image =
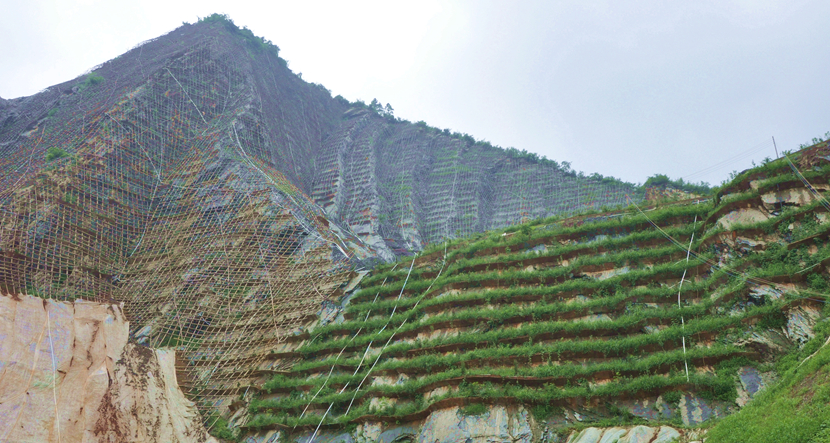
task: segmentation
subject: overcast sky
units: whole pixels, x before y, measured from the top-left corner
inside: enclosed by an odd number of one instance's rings
[[[462,132],[504,147],[513,146],[573,164],[574,169],[640,182],[655,173],[718,184],[733,170],[741,170],[774,153],[771,136],[775,136],[779,149],[792,149],[830,130],[830,64],[829,1],[788,0],[636,2],[602,1],[515,1],[317,2],[107,0],[60,1],[0,0],[0,97],[9,98],[25,96],[74,77],[148,40],[214,12],[227,13],[235,22],[276,43],[291,69],[349,99],[390,103],[400,117]]]

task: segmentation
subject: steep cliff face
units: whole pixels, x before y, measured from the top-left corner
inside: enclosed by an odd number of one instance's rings
[[[545,216],[625,203],[627,196],[639,201],[644,193],[630,184],[579,176],[556,164],[514,154],[464,136],[389,117],[330,95],[324,87],[306,83],[289,71],[275,49],[245,38],[233,25],[220,21],[184,26],[100,66],[88,77],[57,85],[31,97],[12,100],[0,110],[0,151],[5,157],[0,170],[17,173],[3,178],[2,185],[20,184],[37,171],[48,147],[59,148],[70,154],[84,154],[90,141],[103,136],[102,131],[116,131],[109,143],[138,150],[127,162],[149,161],[154,164],[140,178],[145,188],[130,207],[149,206],[153,179],[171,183],[170,171],[179,169],[213,138],[218,137],[242,159],[250,158],[279,172],[284,179],[325,209],[326,218],[373,246],[375,253],[386,259],[420,250],[427,244]]]
[[[311,194],[331,218],[337,220],[387,258],[408,254],[445,239],[461,237],[542,217],[626,203],[627,196],[635,201],[642,200],[642,192],[631,185],[576,176],[553,162],[521,157],[485,143],[476,143],[469,137],[381,116],[367,109],[352,108],[343,115],[343,120],[336,132],[328,137],[316,162],[315,184]]]
[[[24,295],[13,296],[1,295],[0,300],[0,441],[85,442],[164,441],[185,443],[210,441],[195,405],[185,398],[177,383],[173,351],[151,349],[128,342],[129,326],[119,306],[82,301],[61,302]]]
[[[204,24],[180,29],[99,67],[95,74],[51,88],[33,97],[14,100],[1,111],[0,143],[0,288],[47,298],[124,301],[136,341],[143,344],[177,346],[186,365],[181,383],[202,409],[225,408],[237,394],[238,383],[270,365],[267,355],[289,335],[309,322],[324,301],[336,297],[364,260],[374,260],[377,254],[330,220],[302,190],[299,176],[313,157],[314,146],[321,146],[324,131],[333,127],[321,103],[332,101],[324,89],[304,83],[287,70],[272,50],[254,48],[242,37],[231,35],[227,27]]]

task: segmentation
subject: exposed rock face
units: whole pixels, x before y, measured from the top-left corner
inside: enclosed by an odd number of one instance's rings
[[[509,441],[591,443],[667,441],[679,436],[697,441],[699,436],[658,426],[669,421],[690,428],[734,414],[777,378],[764,364],[824,333],[821,292],[827,289],[829,258],[824,200],[817,200],[814,187],[798,187],[814,197],[787,200],[788,210],[776,212],[766,207],[765,191],[796,184],[782,161],[762,174],[748,174],[728,187],[721,203],[693,200],[642,211],[585,215],[544,224],[538,221],[498,235],[480,236],[456,243],[449,252],[440,247],[406,262],[379,268],[360,283],[364,287],[350,296],[333,324],[312,331],[313,339],[285,355],[300,362],[262,383],[248,409],[250,417],[233,421],[258,442],[269,441],[264,429],[283,432],[283,441],[306,438],[323,428],[326,441],[376,441],[396,429],[421,443]],[[829,168],[810,173],[812,182],[826,181]],[[620,426],[609,430],[597,427],[611,422]],[[344,424],[363,428],[351,435]],[[753,189],[748,182],[753,177],[763,180]],[[341,395],[319,396],[339,389]],[[407,423],[406,431],[392,423]],[[310,411],[298,419],[297,410]]]
[[[729,229],[736,225],[744,224],[748,224],[760,222],[766,220],[770,217],[757,208],[748,208],[746,209],[741,209],[730,212],[718,220],[718,223],[726,229]]]
[[[255,433],[248,436],[248,443],[272,443],[292,441],[310,443],[312,435],[316,443],[391,443],[395,442],[428,443],[670,443],[688,442],[699,439],[702,433],[665,426],[650,426],[590,427],[564,433],[553,432],[542,423],[536,421],[524,407],[491,406],[482,414],[471,416],[464,415],[458,407],[435,411],[422,421],[402,424],[363,423],[353,433],[322,431],[315,434],[303,434],[287,439],[282,432]]]
[[[566,439],[567,443],[666,443],[687,441],[679,431],[673,428],[664,426],[658,427],[636,426],[629,428],[616,427],[610,428],[600,428],[590,427],[578,432],[574,432]]]
[[[184,397],[176,382],[173,352],[165,350],[156,350],[128,343],[129,326],[119,306],[80,301],[60,302],[28,296],[7,296],[0,296],[0,394],[0,441],[75,442],[123,442],[127,441],[204,442],[209,439],[194,404]]]
[[[332,98],[323,88],[305,83],[285,68],[273,52],[259,52],[251,60],[237,57],[250,49],[245,41],[228,34],[227,27],[206,25],[186,27],[101,66],[94,75],[61,84],[0,111],[0,290],[36,294],[44,298],[124,301],[135,339],[141,344],[181,346],[180,356],[188,365],[188,392],[200,408],[225,407],[240,394],[236,390],[240,380],[271,364],[264,357],[309,320],[324,301],[335,297],[361,259],[378,260],[358,239],[328,220],[301,187],[314,153],[335,123],[329,121]]]
[[[207,436],[198,411],[193,403],[186,398],[178,386],[175,369],[175,353],[171,350],[153,349],[129,343],[125,347],[122,358],[116,366],[115,377],[108,393],[98,410],[101,415],[96,424],[96,435],[98,441],[115,442],[124,441],[189,442],[214,441]]]
[[[486,410],[483,414],[472,416],[464,415],[459,408],[452,408],[433,412],[425,421],[418,436],[418,443],[433,443],[468,442],[477,443],[500,442],[531,443],[533,436],[529,414],[524,408],[509,408],[502,406],[494,406]]]
[[[392,273],[377,313],[367,294],[352,294],[362,267],[409,254],[446,239],[542,217],[642,199],[642,189],[597,176],[575,175],[568,167],[473,140],[468,136],[410,123],[345,100],[294,75],[273,48],[226,22],[214,20],[177,29],[95,69],[95,74],[58,85],[32,97],[0,101],[0,291],[27,293],[51,300],[89,299],[107,303],[41,301],[28,296],[4,302],[5,335],[0,354],[0,419],[6,440],[67,441],[201,441],[207,437],[194,408],[231,415],[231,423],[259,442],[298,437],[301,442],[495,442],[577,441],[598,443],[671,440],[679,431],[654,427],[589,428],[568,437],[558,432],[571,426],[588,426],[611,414],[606,402],[645,420],[681,419],[689,427],[732,411],[733,402],[694,391],[724,386],[712,365],[729,357],[762,355],[726,345],[733,325],[754,325],[758,304],[776,301],[784,292],[743,292],[718,280],[717,269],[778,239],[737,233],[779,215],[783,208],[806,205],[814,192],[779,186],[786,182],[758,182],[753,196],[738,195],[751,184],[743,183],[698,227],[701,209],[658,207],[647,221],[634,213],[604,214],[531,227],[450,251],[454,266],[438,270],[436,253],[414,272],[415,289],[394,286],[410,280],[403,267]],[[741,336],[746,348],[773,349],[778,342],[805,342],[820,310],[804,307],[792,312],[785,329]],[[476,378],[495,386],[490,398],[509,398],[515,391],[533,401],[490,407],[481,415],[465,415],[456,408],[479,389],[452,371],[470,361]],[[719,266],[688,264],[694,234],[712,221],[734,232],[715,233],[703,247],[714,251]],[[737,405],[744,404],[767,383],[760,373],[741,367]],[[528,410],[539,402],[538,390],[556,388],[559,413],[537,422]],[[351,372],[354,405],[324,392],[327,372],[341,378]],[[422,354],[445,362],[426,366],[439,374],[432,386],[416,386],[424,368],[396,364]],[[684,267],[681,253],[650,231],[652,224],[690,238]],[[181,379],[192,403],[178,391],[172,354],[128,343],[128,329],[136,343],[179,348]],[[683,311],[700,305],[697,334],[686,336]],[[679,301],[686,270],[703,289]],[[828,261],[822,259],[802,275],[822,284]],[[306,330],[319,311],[319,325],[343,323],[313,336]],[[677,311],[663,293],[679,283]],[[806,218],[777,231],[791,239]],[[364,306],[349,312],[344,301],[354,295]],[[681,360],[700,384],[678,375]],[[347,422],[360,428],[359,436],[334,427]],[[302,406],[310,410],[300,427],[292,424]],[[600,367],[624,356],[647,360]],[[805,286],[787,275],[772,275],[773,280]],[[361,345],[343,346],[343,330]],[[659,393],[681,391],[669,405]],[[317,422],[327,426],[322,436],[311,437]],[[132,328],[113,301],[124,303]],[[811,162],[828,158],[826,150],[814,152]],[[475,352],[499,345],[493,356]],[[407,310],[405,321],[389,323]],[[412,424],[387,427],[399,419]],[[679,196],[652,192],[652,198]],[[436,302],[444,294],[458,298]]]
[[[368,110],[351,109],[344,114],[342,123],[325,141],[315,161],[314,186],[310,193],[331,219],[336,220],[387,257],[422,249],[424,245],[538,218],[590,208],[626,203],[626,194],[636,201],[643,198],[643,192],[630,185],[578,176],[557,164],[512,154],[495,147],[421,125],[381,117]]]
[[[110,142],[147,150],[137,152],[136,160],[151,158],[158,170],[138,179],[147,183],[188,155],[180,136],[219,134],[223,145],[244,148],[244,155],[275,170],[325,210],[328,219],[372,246],[386,259],[420,250],[425,244],[545,216],[607,205],[625,204],[627,196],[641,201],[644,192],[631,185],[595,176],[581,176],[555,162],[545,162],[524,153],[497,148],[462,134],[398,120],[334,97],[322,86],[307,83],[292,73],[274,51],[255,50],[223,23],[188,24],[98,67],[94,73],[102,79],[92,84],[81,78],[59,84],[19,101],[14,109],[0,110],[0,152],[8,161],[0,161],[0,171],[23,170],[36,173],[47,146],[59,147],[71,154],[104,153],[105,147],[84,145],[118,126]],[[153,188],[146,185],[132,206],[146,205]],[[137,132],[157,135],[140,141],[128,135]],[[69,125],[82,129],[72,134],[59,134]],[[168,185],[173,181],[169,174],[160,175]],[[235,158],[230,163],[245,163],[245,159]],[[33,159],[28,169],[19,166]]]

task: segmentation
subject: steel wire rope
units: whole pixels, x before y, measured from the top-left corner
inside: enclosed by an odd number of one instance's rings
[[[160,170],[156,166],[148,152],[138,140],[137,138],[133,140],[135,140],[136,144],[140,147],[142,151],[148,159],[157,177],[157,181],[160,183],[162,182]],[[123,125],[111,115],[106,111],[102,114],[106,115],[116,123],[123,130],[128,134],[132,132],[123,127]]]
[[[281,281],[277,287],[276,290],[278,294],[282,290],[284,286],[288,285],[288,279],[286,278]],[[300,264],[300,262],[298,261],[294,261],[291,268],[287,274],[291,276]],[[323,298],[325,297],[321,294],[320,294],[316,287],[317,286],[310,286]],[[279,336],[277,339],[279,340]]]
[[[187,98],[199,114],[204,123],[207,125],[208,123],[201,112],[196,105],[192,100],[187,92],[187,91],[167,67],[165,67],[165,69],[171,76],[181,88]]]
[[[154,162],[147,152],[140,143],[136,139],[136,142],[145,154],[150,162],[153,169],[157,176],[157,181],[153,191],[153,195],[151,198],[151,205],[155,198],[155,194],[158,186],[161,182],[160,173],[156,167]],[[144,232],[142,232],[142,235],[132,252],[127,256],[125,260],[129,259],[141,243],[143,239],[146,232],[147,224],[145,224]],[[109,113],[105,112],[103,113],[109,117],[126,133],[133,133],[122,126],[116,119],[114,119]],[[126,267],[126,260],[123,268],[122,266],[122,272],[118,275],[122,275],[124,267]],[[32,156],[34,152],[33,149]],[[42,135],[41,138],[42,141]]]
[[[813,186],[793,163],[790,159],[786,152],[784,155],[790,167],[805,185],[814,197],[816,197],[821,205],[830,212],[830,204],[822,195],[818,193],[814,186]]]
[[[293,267],[291,273],[299,264],[299,263],[295,263]],[[259,251],[260,249],[260,254],[262,254],[262,249],[260,244]],[[273,296],[272,295],[271,301],[273,306]],[[270,276],[269,279],[268,281],[270,286],[271,283],[270,280]],[[272,290],[272,289],[269,285],[269,290],[273,291]],[[287,284],[288,283],[284,281],[283,284]],[[317,289],[318,288],[314,287],[315,290],[317,290]],[[335,367],[332,367],[332,372],[334,368]],[[318,290],[317,293],[320,294]],[[268,274],[270,275],[270,273]],[[271,293],[273,294],[273,292]],[[250,196],[249,197],[250,199]],[[322,294],[321,295],[322,297]],[[341,352],[342,354],[342,351]]]
[[[455,194],[456,184],[458,176],[458,169],[459,169],[457,165],[459,161],[460,157],[460,148],[456,151],[456,155],[454,157],[456,165],[454,165],[454,176],[452,189],[450,193],[450,202],[447,206],[455,206]],[[444,237],[445,239],[449,238],[449,225],[451,217],[449,213],[445,220],[444,225]]]
[[[175,308],[175,317],[177,325],[179,329],[179,336],[182,341],[185,338],[184,329],[181,322],[181,313],[179,307],[179,302],[176,298],[177,291],[173,290],[171,293],[173,300],[173,305]],[[141,239],[132,252],[134,253],[143,238],[149,223],[145,223],[145,228],[143,233]],[[175,240],[172,236],[167,238],[167,242],[164,247],[168,249],[171,242]],[[158,345],[161,343],[161,337],[160,335],[155,344]],[[169,338],[169,335],[164,336]],[[125,269],[126,267],[126,260],[125,262]],[[154,190],[154,196],[155,194],[155,188]],[[139,296],[136,294],[136,298]],[[130,258],[128,256],[127,260]]]
[[[37,143],[34,144],[32,150],[26,163],[26,169],[18,178],[15,183],[8,187],[4,190],[0,192],[0,198],[7,197],[3,195],[7,190],[10,196],[15,187],[23,177],[27,174],[30,167],[33,156],[36,150],[40,145],[43,138],[43,134],[45,130],[45,125],[41,132],[41,134],[39,138]],[[16,174],[17,172],[22,166],[16,170],[10,173],[10,175]],[[4,206],[3,209],[7,212],[12,212],[7,210],[6,210]]]
[[[362,330],[362,325],[358,330],[341,350],[335,360],[326,379],[317,392],[311,399],[302,412],[298,420],[302,419],[308,409],[313,401],[326,385],[331,376],[339,358],[348,346],[348,345],[352,343]],[[369,309],[364,319],[364,323],[367,321],[372,311],[373,310]],[[379,289],[372,303],[373,304],[375,303],[381,290]],[[385,286],[388,276],[381,282],[381,288]],[[398,267],[397,262],[389,272],[393,271]],[[297,426],[295,423],[294,430]]]
[[[682,275],[678,290],[678,309],[681,310],[682,340],[685,370],[686,374],[687,382],[689,382],[689,374],[688,363],[686,357],[685,325],[685,321],[682,312],[681,299],[682,287],[687,271],[690,253],[691,253],[691,247],[693,243],[697,220],[697,215],[696,213],[691,236],[686,256],[686,266]]]
[[[331,403],[323,415],[323,416],[320,422],[316,428],[310,439],[308,443],[313,443],[314,439],[316,436],[323,422],[330,411],[334,404],[335,403]],[[338,395],[343,393],[347,387],[348,387],[349,383],[345,383],[347,384],[342,388],[338,394]]]
[[[157,193],[158,185],[162,183],[161,174],[158,168],[153,161],[149,154],[140,142],[136,139],[136,143],[142,150],[147,157],[153,169],[156,174],[156,181],[153,192],[153,196],[151,198],[151,202],[155,202],[155,194]],[[127,259],[133,255],[136,251],[142,242],[147,230],[148,226],[146,223],[141,237],[131,253],[128,255]],[[182,189],[197,190],[201,190],[212,187],[212,185],[203,186],[198,188],[181,186],[171,183],[170,186]],[[177,312],[176,318],[180,331],[180,335],[184,335],[183,331],[183,327],[179,318],[180,314],[178,306],[176,310]],[[122,129],[129,133],[118,121],[109,114],[105,112],[105,114],[118,124]],[[206,130],[215,125],[209,125]],[[173,75],[174,80],[178,83],[178,82]],[[197,107],[197,111],[201,113]],[[204,119],[204,117],[201,118],[207,123]],[[215,372],[216,367],[215,369],[211,372]],[[229,267],[227,268],[228,272],[229,272]],[[178,86],[181,86],[180,82]],[[187,94],[186,90],[184,94]],[[156,207],[156,211],[159,209]],[[150,211],[153,212],[152,208]],[[197,393],[196,395],[201,395]],[[223,243],[223,247],[225,246]]]
[[[4,397],[0,397],[0,401],[3,403],[7,403],[11,400],[21,397],[28,394],[25,387],[31,386],[33,378],[34,378],[38,360],[38,353],[32,356],[32,365],[28,372],[29,374],[25,384],[21,384],[21,386],[25,386],[21,392]],[[8,426],[4,438],[0,438],[0,442],[11,441],[6,438],[11,434],[14,426]],[[16,417],[13,421],[17,423],[23,410],[22,408],[18,408]],[[43,330],[42,328],[35,344],[39,344],[43,338]],[[35,348],[36,352],[40,347],[36,346]],[[47,322],[48,320],[48,312],[47,314]],[[53,356],[54,352],[52,352]]]
[[[271,279],[271,274],[265,259],[261,241],[256,244],[257,246],[259,254],[259,259],[260,265],[265,267],[266,281],[268,286],[271,309],[274,325],[274,331],[276,335],[278,328],[276,320],[276,310],[275,310],[273,289]],[[248,200],[250,205],[253,207],[254,203],[249,190],[246,189],[245,195]]]
[[[218,117],[212,119],[213,123],[208,123],[202,115],[202,119],[208,126],[201,132],[201,136],[205,136],[207,131],[213,128],[218,128],[218,125],[223,115],[224,117],[225,107],[230,96],[231,84],[230,77],[228,74],[228,93],[225,98],[222,112],[219,113]],[[171,182],[169,186],[180,189],[186,189],[200,191],[211,187],[213,185],[208,185],[200,187],[181,186]],[[154,163],[147,152],[141,144],[136,139],[136,142],[148,158],[153,166],[154,170],[156,170]],[[183,91],[187,94],[183,87],[171,72],[171,75],[179,86],[182,87]],[[201,114],[195,104],[193,104],[197,111]],[[188,94],[188,100],[192,102]],[[159,182],[162,181],[159,174]],[[120,125],[119,121],[115,120]]]
[[[296,429],[297,424],[304,416],[310,406],[319,394],[326,386],[340,357],[345,350],[354,340],[358,336],[362,330],[362,326],[358,330],[347,343],[340,351],[336,357],[334,362],[326,378],[321,386],[318,390],[310,400],[303,410],[300,416],[297,420],[293,429]]]
[[[208,387],[210,382],[212,381],[213,376],[219,368],[222,363],[222,356],[215,358],[216,363],[205,376],[201,377],[200,381],[204,384],[204,388],[191,395],[198,396],[202,396],[202,393],[209,389]],[[233,343],[226,347],[226,349],[229,348],[234,349],[239,343],[242,340],[243,334],[239,334]],[[235,327],[231,326],[226,326],[225,332],[236,332]]]
[[[757,280],[765,284],[774,284],[774,282],[768,281],[761,278],[748,276],[744,273],[737,273],[730,271],[728,267],[720,265],[716,262],[705,258],[699,254],[691,251],[691,256],[695,257],[700,262],[708,264],[714,268],[720,269],[731,276],[740,278],[751,283],[759,284],[751,280]],[[647,220],[667,238],[674,244],[685,251],[687,250],[685,246],[666,233],[657,225],[646,216]]]
[[[353,188],[351,200],[349,202],[349,207],[340,212],[346,216],[351,217],[354,206],[357,199],[359,188],[355,180],[356,175],[353,171],[355,166],[354,164],[355,152],[358,148],[353,147],[348,155],[349,173],[347,176],[351,180]],[[346,222],[345,225],[352,234],[353,236],[358,237],[351,226],[351,222]],[[360,120],[365,121],[369,119],[369,115],[366,115]],[[293,157],[293,151],[290,150],[290,141],[289,143],[289,152],[292,152],[292,159]]]
[[[384,345],[380,350],[376,359],[365,375],[356,389],[345,414],[347,415],[361,387],[381,358],[383,352],[400,329],[408,322],[408,317],[398,326]],[[418,304],[424,299],[431,289],[434,284],[440,277],[446,263],[446,257],[447,241],[445,240],[444,256],[442,260],[442,265],[438,273],[431,283],[410,310],[417,308]]]
[[[808,181],[800,171],[794,164],[789,157],[787,153],[783,153],[790,167],[806,186],[811,193],[820,201],[818,202],[830,212],[830,204]],[[830,343],[830,335],[821,347],[801,361],[797,367],[798,368],[802,366],[805,362],[817,354],[822,349]],[[809,267],[797,272],[797,273],[801,273],[822,263],[819,262]],[[816,300],[826,302],[826,300]]]
[[[208,387],[213,378],[213,376],[219,368],[222,363],[222,357],[218,358],[215,358],[216,363],[209,372],[206,377],[202,377],[203,388],[191,394],[195,396],[202,396],[202,393],[209,389]],[[231,281],[228,272],[230,272],[230,266],[229,255],[227,252],[226,242],[223,241],[224,258],[226,263],[226,281]],[[231,294],[227,293],[227,298],[228,318],[232,313],[233,300],[230,300]],[[224,332],[227,333],[235,334],[239,328],[232,325],[225,328]],[[235,342],[226,348],[234,349],[242,339],[242,334],[238,334]],[[224,234],[224,230],[225,222],[223,221],[220,223],[223,230],[223,238],[227,238],[228,236]],[[211,424],[211,428],[215,424],[218,418]]]
[[[276,314],[273,297],[273,291],[271,283],[270,273],[266,266],[266,281],[268,286],[270,303],[275,336],[278,336],[278,328],[276,320]],[[258,243],[260,265],[267,266],[264,262],[262,247],[261,243]],[[216,423],[220,417],[218,415],[208,427],[210,430]],[[249,192],[244,194],[248,199],[250,204],[254,205]],[[225,243],[223,240],[223,245],[225,252],[226,260],[229,260]],[[215,370],[213,370],[210,378],[204,382],[206,386],[210,383],[212,376]],[[207,388],[207,386],[199,392],[195,395],[201,395]],[[217,367],[221,363],[221,359],[217,359]],[[229,311],[231,306],[231,302],[229,299],[228,305]],[[230,265],[228,265],[227,269],[229,273]],[[227,278],[230,282],[230,277]],[[224,222],[222,224],[224,227]]]
[[[133,139],[148,159],[153,170],[156,174],[156,179],[150,201],[150,207],[148,210],[148,218],[154,218],[159,208],[156,202],[156,195],[159,185],[163,183],[159,169],[155,164],[147,151],[136,137]],[[149,221],[145,221],[141,236],[132,251],[125,257],[121,272],[117,277],[120,281],[120,277],[126,269],[128,261],[136,252],[144,240],[148,228],[151,223]],[[128,130],[117,120],[107,112],[103,112],[107,116],[121,128],[126,134],[131,134],[134,132]],[[182,339],[184,335],[182,324],[179,315],[178,308],[176,314],[176,319],[179,329]],[[174,301],[174,305],[178,303],[175,298],[175,291],[173,291]],[[155,210],[152,208],[155,204]]]
[[[805,362],[813,357],[825,347],[829,344],[830,344],[830,336],[828,336],[828,337],[822,345],[814,352],[810,355],[803,359],[796,367],[797,368],[801,367]]]
[[[138,62],[142,75],[142,76],[146,81],[147,77],[143,69],[143,64],[141,61],[141,57],[143,53],[143,48],[144,44],[139,45],[139,54],[137,54],[136,59]]]
[[[724,160],[718,162],[683,177],[685,179],[689,179],[697,176],[704,175],[747,158],[758,152],[768,149],[768,142],[766,141],[755,145],[750,148]]]
[[[56,391],[58,382],[56,364],[54,348],[51,330],[50,315],[48,308],[44,304],[44,310],[46,311],[48,334],[50,345],[50,350],[53,372],[52,388],[55,412],[55,422],[57,430],[58,443],[62,442],[60,426],[60,414],[58,408]]]
[[[376,333],[373,335],[378,335],[384,331],[391,321],[392,317],[394,316],[397,305],[404,291],[412,270],[416,257],[413,257],[407,276],[404,282],[398,297],[396,298],[396,302],[394,306],[393,310],[389,318],[384,326]],[[362,365],[362,363],[369,351],[374,340],[373,338],[367,347],[367,349],[363,357],[357,367],[353,376],[357,373]]]
[[[155,202],[155,195],[157,191],[158,186],[162,181],[160,176],[160,172],[156,166],[153,160],[138,140],[136,142],[150,161],[151,166],[156,174],[156,185],[153,190],[153,195],[151,198],[151,202]],[[147,224],[145,223],[144,229],[141,236],[133,249],[133,251],[128,255],[127,259],[132,256],[141,244],[143,240],[146,233],[147,228]],[[31,160],[38,145],[37,143],[33,149],[27,162],[27,171],[31,164]],[[104,112],[108,117],[114,121],[124,130],[129,133],[119,122],[108,113]],[[25,175],[25,171],[18,179],[12,187],[14,187]],[[42,141],[42,133],[39,141]],[[173,76],[177,83],[179,81]],[[197,107],[197,112],[201,113]],[[205,117],[202,116],[203,122]],[[186,95],[188,91],[184,91]],[[3,209],[8,212],[4,207]],[[180,87],[182,85],[179,83]],[[116,275],[116,280],[118,277]],[[141,50],[143,50],[143,46],[142,48]],[[150,211],[152,212],[152,208]],[[189,100],[189,94],[188,97]],[[123,269],[122,272],[123,275]],[[171,75],[172,77],[172,72]],[[192,104],[192,100],[191,101]]]
[[[398,301],[401,297],[404,291],[414,265],[415,260],[417,256],[413,258],[408,273],[400,292],[396,300],[395,307],[396,309]],[[367,346],[366,350],[363,355],[352,376],[353,378],[357,373],[365,360],[365,359],[369,352],[374,341],[372,338]],[[376,336],[383,332],[389,324],[395,312],[395,308],[386,323],[381,330],[374,334]],[[318,429],[322,424],[326,417],[328,412],[334,404],[334,402],[332,402],[326,412],[321,419],[318,425]],[[381,350],[378,355],[378,360],[383,350],[388,345],[389,341],[388,341]],[[339,394],[341,394],[345,390],[345,386],[344,387]],[[345,414],[347,414],[351,406],[351,402],[350,405]],[[313,436],[312,439],[307,443],[313,443]],[[360,386],[355,392],[355,397],[360,387]],[[394,337],[394,332],[390,338]],[[355,400],[353,396],[352,401]],[[347,387],[349,383],[348,382],[346,385]],[[377,360],[374,362],[377,363]]]
[[[238,134],[235,128],[235,123],[231,122],[233,132],[236,137],[236,142],[242,154],[244,159],[246,159],[249,165],[253,167],[258,171],[275,187],[279,190],[280,188],[273,180],[270,176],[269,176],[257,166],[253,162],[242,147],[238,137]],[[314,235],[325,242],[329,241],[316,232],[316,229],[312,229],[304,224],[297,216],[295,219],[310,235]],[[288,192],[280,192],[287,197],[293,202],[295,206],[301,209],[302,208]],[[337,242],[332,242],[347,258],[351,258],[352,255],[347,253]]]
[[[715,268],[721,269],[729,275],[743,280],[743,281],[759,285],[759,282],[774,287],[775,283],[761,278],[748,276],[744,273],[739,274],[731,272],[727,267],[718,265],[718,264],[706,259],[702,259],[694,253],[691,253],[691,247],[692,241],[690,239],[690,245],[687,251],[687,264],[690,253],[695,255],[697,259],[706,263]],[[679,246],[679,243],[648,218],[636,204],[632,202],[648,221],[673,243]],[[824,344],[820,348],[800,362],[797,368],[802,365],[830,343],[830,337],[828,337]],[[809,300],[828,304],[827,299],[819,299],[807,297],[799,297],[796,299]],[[826,295],[801,288],[796,290],[798,295],[802,292],[810,293],[826,297]],[[688,382],[688,367],[685,358],[685,335],[684,338],[684,364],[686,364],[687,380]],[[821,263],[816,264],[795,273],[801,273]],[[678,305],[680,308],[680,291],[678,294]],[[683,280],[681,278],[681,289]],[[791,162],[791,167],[795,168]],[[805,183],[809,185],[804,178]],[[695,233],[693,231],[692,239]],[[684,270],[684,278],[686,271]],[[824,198],[819,195],[820,198]]]

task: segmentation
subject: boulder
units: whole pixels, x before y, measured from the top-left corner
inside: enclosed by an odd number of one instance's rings
[[[661,426],[657,435],[657,437],[650,443],[670,443],[675,441],[679,439],[681,435],[678,431],[671,427]]]
[[[585,429],[578,433],[574,434],[569,438],[568,443],[599,443],[600,439],[601,439],[603,434],[603,430],[599,428],[590,427]]]
[[[654,437],[656,429],[651,427],[643,426],[635,426],[629,430],[627,434],[622,438],[618,440],[618,443],[650,443]]]

